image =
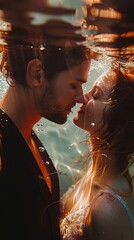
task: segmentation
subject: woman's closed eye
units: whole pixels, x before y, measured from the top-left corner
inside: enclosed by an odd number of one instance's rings
[[[93,91],[92,97],[95,99],[93,100],[97,100],[100,96],[99,90],[97,89],[96,88],[94,92]]]

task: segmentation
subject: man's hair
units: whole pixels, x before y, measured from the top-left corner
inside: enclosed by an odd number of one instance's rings
[[[3,51],[3,54],[1,64],[1,70],[6,77],[10,77],[15,83],[20,84],[25,87],[27,86],[26,78],[26,74],[27,66],[28,62],[35,58],[40,60],[42,61],[45,77],[50,81],[58,74],[63,71],[70,69],[86,60],[90,60],[90,49],[84,46],[63,47],[51,46],[45,46],[42,48],[31,46],[27,46],[17,45],[15,46],[8,46],[8,48]]]

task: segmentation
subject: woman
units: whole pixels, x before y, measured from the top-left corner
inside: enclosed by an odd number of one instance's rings
[[[87,172],[79,182],[62,197],[62,210],[63,216],[61,222],[61,232],[63,239],[106,240],[130,240],[134,239],[134,195],[132,177],[130,170],[133,163],[134,147],[134,81],[121,73],[120,71],[111,69],[111,70],[97,80],[91,90],[85,94],[85,99],[86,103],[82,105],[77,115],[74,119],[74,123],[79,127],[89,132],[90,134],[90,155],[93,161],[90,162]]]

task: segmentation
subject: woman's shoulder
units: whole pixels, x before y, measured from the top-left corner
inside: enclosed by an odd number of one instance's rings
[[[129,234],[130,236],[130,240],[132,236],[131,226],[130,222],[122,205],[114,195],[106,191],[107,192],[104,191],[96,200],[93,205],[91,211],[91,213],[90,218],[91,216],[90,225],[90,233],[92,237],[91,239],[98,239],[98,240],[102,239],[107,240],[107,239],[112,240],[112,239],[116,240],[120,239],[124,240],[127,239],[129,240]]]
[[[101,193],[94,203],[92,207],[92,211],[91,212],[93,217],[97,218],[95,219],[103,218],[103,221],[105,217],[106,219],[110,217],[111,220],[111,216],[114,216],[115,212],[120,211],[120,205],[114,197],[114,196],[104,191],[104,192]]]

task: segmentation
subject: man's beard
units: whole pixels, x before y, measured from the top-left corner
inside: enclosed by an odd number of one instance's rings
[[[48,119],[48,120],[58,124],[64,124],[67,120],[67,116],[63,115],[62,112],[58,111],[60,112],[56,111],[58,112],[54,111],[50,112],[52,111],[49,112],[44,115],[46,116],[42,116],[47,119]]]
[[[48,91],[45,91],[44,95],[40,100],[40,109],[41,116],[55,123],[59,124],[63,124],[67,121],[67,117],[64,113],[64,109],[60,107],[62,106],[61,105],[57,103],[57,96],[56,98],[55,93],[52,87],[49,86],[47,90]]]

